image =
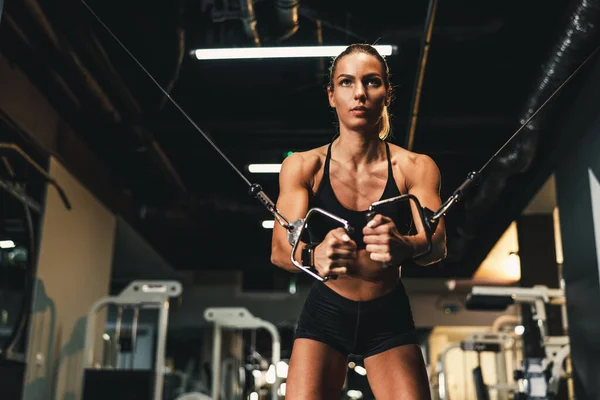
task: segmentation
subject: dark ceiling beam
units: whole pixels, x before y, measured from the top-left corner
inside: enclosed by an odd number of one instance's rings
[[[114,123],[120,123],[122,119],[121,113],[117,109],[115,105],[101,86],[96,78],[82,62],[78,55],[54,28],[37,1],[33,0],[23,0],[24,11],[13,14],[11,9],[10,14],[24,32],[31,30],[31,51],[45,54],[49,57],[48,61],[52,63],[60,63],[58,69],[62,74],[65,81],[69,84],[71,79],[76,79],[79,85],[78,90],[79,95],[89,94],[93,95],[86,97],[94,99],[94,106],[98,108]],[[69,76],[65,76],[65,71]]]
[[[4,16],[4,21],[0,28],[0,33],[3,39],[0,43],[2,46],[0,49],[7,59],[16,64],[20,64],[21,69],[47,93],[52,93],[51,97],[61,104],[63,104],[63,108],[72,113],[79,112],[82,107],[82,101],[79,97],[69,86],[54,66],[49,63],[47,58],[44,53],[39,53],[33,56],[35,52],[34,45],[30,37],[17,23],[7,10]]]
[[[111,162],[110,152],[115,151],[114,141],[105,140],[112,137],[116,140],[124,140],[119,134],[127,135],[125,142],[138,143],[129,147],[119,147],[121,154],[124,150],[130,152],[131,160],[140,160],[139,156],[144,155],[146,161],[153,165],[152,170],[162,175],[159,180],[149,179],[153,185],[162,181],[169,189],[164,192],[185,194],[185,187],[182,180],[165,153],[150,131],[141,124],[142,118],[140,109],[126,89],[124,82],[117,86],[120,90],[115,90],[104,82],[108,81],[119,82],[118,76],[107,62],[102,62],[103,57],[97,54],[91,58],[89,53],[94,49],[88,49],[88,57],[85,61],[81,56],[81,49],[76,49],[61,31],[55,27],[39,4],[33,0],[26,1],[7,10],[22,31],[29,35],[30,41],[29,51],[33,58],[46,54],[48,63],[37,67],[42,71],[32,71],[24,65],[24,69],[35,75],[47,73],[46,69],[56,69],[64,85],[74,93],[82,104],[81,110],[76,114],[63,113],[80,133],[99,153],[104,152],[104,157],[107,162]],[[97,65],[89,60],[99,61],[104,67],[103,71],[94,73],[87,65]],[[62,109],[62,104],[56,102],[51,93],[48,93],[56,108]]]

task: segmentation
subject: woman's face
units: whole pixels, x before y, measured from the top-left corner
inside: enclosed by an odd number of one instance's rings
[[[332,83],[333,87],[328,88],[328,94],[331,107],[335,108],[340,122],[340,128],[344,127],[349,130],[364,131],[377,128],[384,108],[389,104],[389,93],[384,83],[382,66],[376,57],[362,52],[356,52],[344,56],[337,61]]]

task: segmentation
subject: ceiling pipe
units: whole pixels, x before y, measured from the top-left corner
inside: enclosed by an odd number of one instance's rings
[[[482,217],[489,214],[512,176],[527,172],[533,163],[538,146],[539,137],[554,120],[556,114],[551,111],[557,106],[554,100],[538,114],[505,148],[489,165],[488,172],[472,197],[466,198],[464,204],[466,212],[464,222],[458,226],[457,235],[453,248],[449,250],[453,258],[461,259],[462,255],[469,247],[468,243],[476,237],[477,231],[484,220]],[[525,103],[523,110],[519,116],[519,124],[523,124],[573,72],[598,44],[598,25],[600,21],[600,0],[578,0],[569,8],[565,26],[552,46],[549,54],[540,65],[540,72],[533,80],[535,84]]]
[[[254,9],[254,0],[240,0],[240,4],[242,15],[242,21],[244,30],[251,39],[255,47],[261,47],[261,42],[259,34],[257,28],[257,21]]]
[[[299,28],[299,0],[275,0],[275,7],[277,14],[277,19],[280,26],[284,28],[284,32],[276,39],[280,42],[287,40],[297,32]]]
[[[179,77],[185,53],[185,42],[184,11],[184,0],[178,0],[177,3],[175,30],[176,42],[176,56],[174,69],[170,79],[165,85],[165,89],[168,93],[172,92],[173,88]],[[167,96],[163,95],[158,105],[158,110],[160,110],[164,107],[168,100]]]
[[[431,45],[431,40],[437,7],[437,0],[430,0],[425,23],[425,29],[423,33],[423,40],[417,71],[411,104],[410,117],[406,139],[405,147],[409,150],[413,151],[416,126],[417,121],[423,83],[425,73],[425,69],[429,52]]]
[[[597,27],[600,22],[600,0],[582,0],[575,3],[570,14],[566,28],[553,46],[549,56],[542,65],[540,74],[535,78],[534,89],[526,100],[524,108],[519,119],[519,125],[525,123],[533,114],[569,76],[590,53],[595,47],[597,43],[598,31]],[[520,135],[494,163],[513,174],[526,172],[530,167],[535,155],[540,132],[545,130],[552,121],[548,116],[552,114],[552,110],[556,107],[556,103],[549,103],[547,107],[528,123]]]

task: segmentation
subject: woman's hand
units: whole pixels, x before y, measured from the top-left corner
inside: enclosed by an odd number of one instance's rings
[[[314,250],[314,266],[318,271],[320,276],[325,277],[331,275],[346,275],[348,272],[348,267],[353,264],[356,257],[356,243],[351,239],[343,228],[338,228],[328,232],[324,239]]]
[[[393,221],[389,218],[378,213],[363,229],[364,241],[366,245],[366,250],[370,255],[371,260],[383,262],[391,266],[396,266],[400,265],[414,254],[414,248],[406,238],[399,233]]]

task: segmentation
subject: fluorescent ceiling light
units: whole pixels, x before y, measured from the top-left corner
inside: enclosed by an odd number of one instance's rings
[[[273,229],[274,225],[274,220],[264,220],[266,221],[262,221],[262,227],[266,229]]]
[[[303,46],[297,47],[287,46],[285,47],[264,47],[230,48],[200,49],[191,50],[190,54],[200,60],[233,59],[277,58],[323,57],[335,57],[345,50],[347,46]],[[375,45],[374,48],[383,56],[388,56],[396,53],[396,46],[390,45]]]
[[[3,240],[1,241],[0,242],[0,248],[6,249],[10,248],[14,248],[15,246],[14,242],[11,240]]]
[[[254,173],[279,173],[281,168],[281,164],[249,164],[248,167],[249,172]]]

